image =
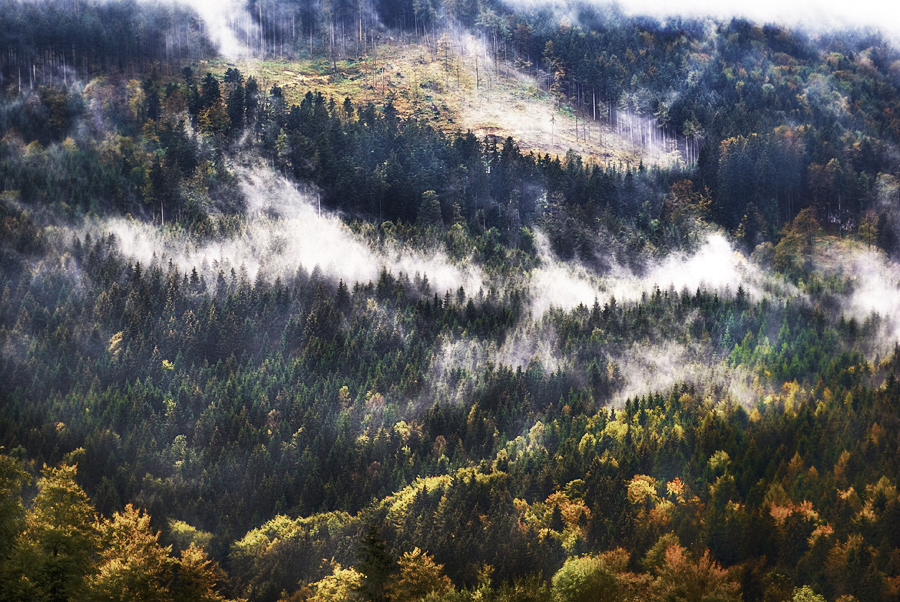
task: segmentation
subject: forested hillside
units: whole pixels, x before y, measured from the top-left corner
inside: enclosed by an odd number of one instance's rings
[[[635,17],[595,4],[546,5],[474,1],[250,2],[224,26],[182,6],[114,1],[0,1],[0,600],[607,600],[888,601],[900,597],[900,265],[900,116],[900,51],[875,33],[810,34],[776,25]],[[456,127],[478,111],[481,134]],[[518,123],[524,106],[547,124]]]

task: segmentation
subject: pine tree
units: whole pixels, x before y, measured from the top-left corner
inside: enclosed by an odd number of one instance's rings
[[[385,601],[387,592],[386,587],[392,571],[393,563],[391,556],[387,551],[387,545],[377,526],[372,525],[362,540],[357,553],[360,561],[357,569],[363,576],[359,591],[365,599],[374,602],[380,602]]]

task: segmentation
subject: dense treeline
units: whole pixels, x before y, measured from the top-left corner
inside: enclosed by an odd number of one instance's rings
[[[0,555],[0,600],[115,600],[130,599],[217,602],[226,600],[218,591],[225,572],[200,549],[192,543],[179,550],[179,558],[172,555],[172,546],[161,546],[158,533],[150,527],[148,515],[129,504],[110,518],[99,516],[88,497],[77,483],[75,466],[45,467],[37,484],[37,491],[27,508],[22,499],[22,491],[31,484],[31,476],[20,463],[4,455],[0,455],[0,502],[3,512],[0,516],[2,551]],[[76,452],[67,460],[78,461]]]
[[[193,11],[179,4],[153,5],[131,2],[61,2],[53,0],[34,2],[3,0],[0,8],[0,89],[22,92],[42,86],[66,86],[87,80],[97,74],[118,73],[136,77],[158,64],[165,71],[176,71],[183,60],[197,60],[213,51],[210,43],[203,33],[202,23]]]
[[[900,392],[895,375],[897,352],[876,368],[857,354],[844,354],[832,362],[828,378],[807,389],[793,383],[748,411],[738,404],[702,399],[691,385],[637,399],[616,412],[583,413],[566,405],[521,436],[500,445],[492,460],[439,477],[421,478],[355,516],[333,511],[294,521],[281,516],[234,543],[230,563],[233,579],[254,599],[273,600],[305,583],[316,582],[296,592],[302,597],[336,591],[343,600],[363,584],[399,592],[412,573],[430,569],[433,579],[420,586],[444,594],[440,599],[467,599],[491,593],[498,599],[546,598],[549,576],[555,594],[566,600],[615,591],[657,600],[694,582],[705,598],[742,599],[790,599],[797,584],[810,584],[830,598],[885,600],[895,597],[896,524],[900,501],[895,486],[897,412]],[[6,570],[23,570],[16,555],[29,539],[19,536]],[[48,471],[48,479],[66,476],[72,491],[74,471]],[[415,438],[416,426],[402,423],[398,436]],[[373,548],[380,551],[380,568],[366,565]],[[575,560],[581,554],[596,549],[612,551]],[[87,464],[85,449],[68,456]],[[420,557],[420,546],[434,555]],[[395,599],[417,599],[397,593]]]
[[[870,458],[842,477],[859,492],[893,474],[890,444],[880,452],[861,450],[865,435],[822,444],[828,433],[875,428],[880,441],[890,441],[892,402],[884,401],[859,427],[853,408],[868,409],[879,381],[897,359],[872,367],[859,352],[880,330],[877,318],[861,325],[801,304],[750,300],[741,289],[728,298],[704,291],[656,291],[637,303],[609,303],[547,314],[558,354],[571,358],[568,370],[552,373],[537,363],[514,370],[502,365],[438,373],[435,359],[444,340],[497,341],[524,317],[513,292],[469,298],[465,291],[438,296],[425,281],[383,272],[378,281],[351,288],[300,268],[295,279],[251,282],[243,270],[220,271],[214,284],[160,261],[145,267],[119,257],[114,236],[63,244],[46,233],[22,248],[24,255],[67,267],[64,273],[23,266],[2,292],[3,379],[8,385],[3,422],[4,439],[16,454],[55,462],[77,447],[81,477],[102,513],[109,513],[135,499],[165,526],[169,519],[185,520],[217,535],[213,546],[223,551],[249,527],[279,513],[307,516],[322,508],[362,514],[321,531],[298,530],[300,542],[244,551],[243,543],[232,549],[234,575],[256,599],[274,599],[282,591],[326,576],[305,547],[320,544],[344,566],[354,563],[357,531],[378,523],[396,555],[417,546],[431,552],[456,585],[477,586],[477,566],[491,564],[496,584],[536,571],[551,577],[568,554],[624,546],[635,563],[666,530],[642,531],[648,524],[628,497],[636,474],[656,487],[679,478],[698,499],[687,517],[661,520],[698,559],[705,548],[726,567],[746,563],[768,550],[772,541],[742,552],[728,525],[708,533],[710,496],[732,461],[734,465],[717,521],[767,520],[770,501],[787,512],[813,497],[806,490],[769,500],[760,489],[794,491],[793,477],[775,482],[772,471],[796,456],[824,473],[840,458]],[[724,360],[752,370],[747,379],[789,383],[754,408],[751,415],[710,382],[627,401],[622,412],[596,411],[623,383],[618,351],[667,343],[709,345],[708,361]],[[577,529],[555,543],[537,522],[526,528],[527,506],[550,499],[586,507]],[[369,503],[424,478],[460,472],[459,480],[426,480],[429,493],[404,528],[380,513],[403,510]],[[5,219],[23,239],[35,229],[26,213]],[[795,566],[778,558],[759,565],[757,578]],[[791,583],[826,583],[813,573],[791,573]],[[464,484],[494,473],[478,495]],[[424,517],[452,503],[462,507],[429,521]],[[754,504],[732,519],[728,502]],[[876,574],[881,592],[892,570],[885,565]],[[497,249],[509,267],[522,252]],[[783,553],[798,560],[806,548]],[[516,537],[491,535],[511,528]]]
[[[233,574],[264,600],[291,580],[303,582],[328,574],[327,564],[314,574],[278,573],[268,567],[283,553],[299,557],[312,540],[322,555],[335,554],[338,561],[353,562],[357,525],[377,524],[394,558],[419,546],[432,552],[456,586],[467,585],[469,591],[445,593],[440,599],[475,599],[485,583],[482,567],[489,563],[497,600],[542,599],[544,584],[522,577],[528,570],[549,579],[559,599],[572,600],[621,595],[653,600],[693,589],[701,599],[789,600],[805,582],[829,599],[891,600],[896,594],[896,541],[894,531],[900,505],[892,474],[897,469],[893,444],[885,441],[896,434],[896,406],[900,392],[888,362],[875,372],[857,363],[862,358],[849,355],[834,364],[834,390],[823,383],[807,390],[793,385],[752,409],[700,399],[690,386],[644,397],[616,412],[602,411],[592,416],[565,412],[499,451],[494,460],[444,478],[423,479],[350,519],[324,515],[293,521],[278,519],[249,534],[234,547]],[[524,491],[519,479],[531,479],[537,469],[552,485],[543,490]],[[580,568],[569,591],[560,582],[572,563],[590,559],[593,565]],[[596,549],[613,551],[573,561],[573,557]],[[887,387],[871,388],[888,368]],[[330,540],[316,537],[327,523]]]
[[[698,167],[689,196],[707,200],[709,218],[736,232],[751,246],[772,238],[804,208],[814,206],[822,223],[836,232],[855,231],[867,218],[895,226],[895,213],[878,200],[878,176],[896,171],[887,149],[898,134],[892,107],[899,97],[893,70],[897,57],[878,38],[843,37],[812,41],[796,32],[733,20],[711,32],[700,22],[674,20],[664,24],[587,7],[578,7],[576,24],[558,21],[549,10],[519,14],[489,4],[380,7],[392,15],[445,13],[505,44],[502,56],[545,67],[551,93],[588,119],[605,120],[643,145],[664,145]],[[180,209],[178,179],[190,177],[206,158],[213,161],[248,127],[282,173],[320,185],[329,205],[383,219],[415,221],[424,191],[437,192],[445,224],[452,221],[456,204],[465,218],[514,237],[519,224],[529,224],[558,198],[573,207],[565,236],[554,237],[556,251],[570,257],[572,241],[584,241],[607,205],[616,215],[648,222],[661,217],[663,195],[682,175],[665,171],[634,191],[620,178],[630,170],[583,166],[575,157],[522,156],[512,140],[475,140],[463,133],[447,138],[430,128],[399,118],[390,101],[376,108],[311,94],[297,107],[288,106],[280,89],[260,90],[257,82],[232,68],[223,81],[188,70],[181,85],[171,79],[177,70],[166,63],[165,70],[111,92],[113,103],[92,85],[83,91],[52,86],[60,81],[49,78],[28,85],[38,90],[19,99],[7,98],[0,114],[1,131],[17,133],[23,142],[62,140],[85,111],[116,109],[115,128],[126,122],[132,139],[142,137],[146,120],[154,121],[154,132],[135,146],[144,156],[124,156],[117,188],[131,189],[131,200],[155,201],[164,215]],[[84,16],[103,30],[84,39],[105,39],[120,29],[132,42],[165,31],[138,7],[88,3],[81,14],[105,10],[121,12],[128,26],[116,27],[117,17]],[[111,45],[134,73],[162,60],[159,49],[130,55],[131,43]],[[21,16],[2,21],[20,32],[39,25],[56,40],[64,26]],[[11,55],[32,47],[41,55],[55,52],[35,36],[7,36]],[[7,3],[5,11],[64,11],[54,6]],[[370,9],[334,6],[330,8],[354,19]],[[102,72],[126,70],[100,61],[94,69]],[[189,135],[192,128],[209,136],[205,146]],[[180,125],[185,107],[192,123]],[[22,182],[12,182],[6,189],[23,189]],[[85,92],[95,96],[85,107]],[[614,233],[620,224],[604,223]]]
[[[705,199],[688,183],[667,198],[669,187],[687,175],[679,170],[605,168],[585,163],[572,152],[564,158],[523,154],[512,139],[477,138],[470,133],[446,136],[429,127],[400,120],[391,105],[355,107],[347,98],[342,104],[310,91],[299,106],[288,106],[278,86],[263,94],[254,78],[244,79],[239,70],[230,68],[223,82],[207,73],[201,80],[186,66],[182,83],[163,84],[154,74],[142,83],[94,81],[80,93],[42,87],[36,94],[6,104],[0,116],[5,135],[0,144],[0,188],[17,192],[22,202],[45,204],[52,201],[74,209],[111,210],[160,220],[179,221],[200,234],[207,230],[210,211],[238,212],[243,206],[227,167],[240,148],[263,154],[277,170],[299,181],[315,183],[326,206],[356,215],[409,223],[429,219],[436,225],[462,223],[483,231],[493,230],[507,246],[529,245],[521,239],[521,228],[543,221],[556,251],[565,259],[578,255],[587,262],[597,262],[597,232],[634,232],[636,236],[617,236],[631,251],[655,253],[657,248],[689,247],[693,221],[683,210],[692,210]],[[431,217],[420,211],[429,190],[440,207]],[[82,135],[67,136],[78,123]],[[80,121],[93,113],[93,121]]]
[[[588,119],[604,121],[638,144],[679,151],[687,163],[699,162],[698,190],[706,187],[715,193],[712,216],[731,230],[743,224],[752,244],[771,237],[806,206],[814,206],[834,229],[853,229],[870,205],[869,196],[879,173],[897,170],[884,145],[898,141],[900,124],[894,110],[898,97],[896,70],[898,56],[889,43],[872,34],[810,37],[775,25],[759,26],[741,19],[711,24],[702,20],[670,19],[663,23],[644,17],[626,17],[614,8],[585,4],[568,5],[563,17],[548,5],[522,10],[497,2],[413,2],[384,0],[371,7],[362,3],[354,7],[331,3],[322,24],[311,19],[301,6],[271,4],[272,14],[254,9],[266,31],[290,26],[295,50],[305,49],[290,13],[334,43],[336,30],[345,56],[348,43],[359,56],[359,42],[370,39],[372,10],[385,23],[411,32],[436,49],[454,45],[454,29],[441,24],[454,23],[478,32],[486,42],[484,58],[509,61],[537,76],[554,98]]]
[[[525,154],[512,139],[444,133],[400,115],[390,98],[376,105],[310,92],[297,104],[231,65],[222,78],[198,66],[210,48],[184,8],[115,3],[5,3],[0,5],[3,49],[0,109],[0,488],[0,598],[13,600],[158,598],[284,600],[587,600],[892,600],[900,588],[897,346],[892,315],[862,315],[851,301],[870,274],[833,258],[859,255],[875,269],[897,250],[896,55],[876,38],[808,39],[795,32],[734,21],[710,29],[698,21],[657,22],[577,6],[575,23],[486,2],[254,3],[241,26],[249,47],[266,56],[327,52],[334,68],[340,58],[371,51],[386,26],[446,52],[442,16],[481,32],[492,58],[529,70],[581,118],[604,120],[635,142],[682,153],[677,167],[598,166],[585,157]],[[285,216],[253,195],[279,195],[247,184],[255,178],[308,186],[309,194],[275,200],[339,212],[349,262],[352,242],[385,267],[353,282],[286,256],[284,239],[259,250],[259,270],[221,256],[186,265],[178,248],[257,245],[250,233],[260,224],[284,235]],[[595,276],[652,273],[653,260],[695,250],[720,227],[753,256],[737,286],[682,288],[641,280],[642,293],[616,299]],[[540,311],[540,274],[566,274],[564,262],[590,274],[598,301]],[[435,274],[392,270],[386,256],[411,251],[481,275],[475,284],[437,288]],[[229,570],[228,584],[202,547]]]
[[[895,171],[884,146],[896,141],[900,132],[893,108],[897,101],[896,54],[880,38],[852,35],[814,40],[777,26],[761,27],[739,19],[717,25],[711,34],[703,22],[673,19],[662,25],[652,20],[621,17],[614,12],[586,6],[576,10],[576,23],[556,20],[548,7],[531,16],[516,15],[495,27],[516,53],[547,69],[551,90],[589,118],[595,118],[599,102],[610,120],[629,119],[625,127],[633,128],[633,116],[652,116],[651,125],[640,126],[637,135],[645,144],[654,133],[673,127],[686,160],[698,160],[699,184],[715,192],[711,209],[714,220],[731,229],[743,224],[753,244],[770,236],[807,206],[814,206],[833,229],[852,229],[870,204],[868,198],[879,172]]]

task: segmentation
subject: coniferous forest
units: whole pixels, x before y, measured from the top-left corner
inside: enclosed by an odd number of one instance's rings
[[[89,600],[408,601],[640,601],[881,602],[900,598],[900,52],[895,42],[873,31],[818,31],[749,21],[631,16],[614,5],[517,3],[488,0],[249,0],[218,22],[185,5],[117,0],[0,0],[0,602]]]

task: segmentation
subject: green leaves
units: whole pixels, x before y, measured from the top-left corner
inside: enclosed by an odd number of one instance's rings
[[[556,596],[563,602],[612,602],[619,599],[619,594],[615,577],[608,571],[599,559],[586,557],[567,560],[561,569],[554,575],[553,586]]]
[[[0,455],[0,571],[5,564],[16,537],[25,527],[25,513],[20,496],[22,487],[30,481],[30,475],[23,469],[18,461],[6,455]]]
[[[76,599],[85,594],[86,580],[94,570],[93,561],[98,542],[97,534],[95,530],[96,514],[87,496],[75,480],[76,467],[63,465],[59,467],[45,467],[38,483],[38,493],[33,507],[26,517],[27,529],[17,543],[17,560],[21,563],[19,567],[35,590],[55,600]]]

